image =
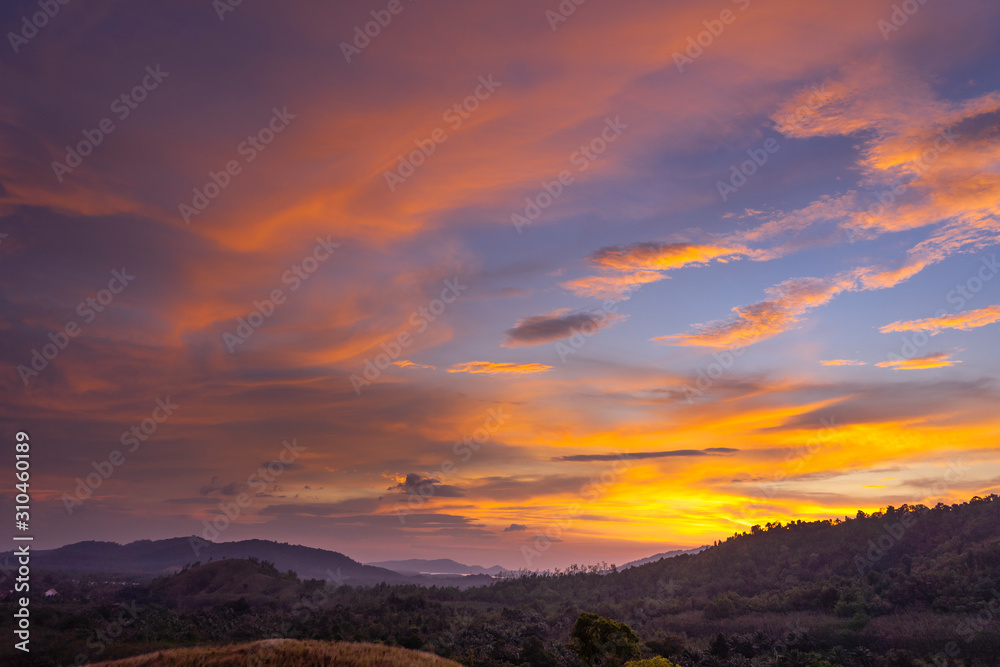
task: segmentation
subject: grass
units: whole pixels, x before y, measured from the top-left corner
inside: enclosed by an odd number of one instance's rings
[[[200,647],[165,650],[110,662],[92,663],[92,667],[315,667],[335,665],[339,667],[366,667],[389,666],[418,667],[461,667],[458,663],[426,653],[374,644],[292,640],[294,639],[269,639],[255,642],[214,647]]]

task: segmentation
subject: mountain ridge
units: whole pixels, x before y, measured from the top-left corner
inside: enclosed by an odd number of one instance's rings
[[[271,562],[281,571],[292,570],[304,579],[323,579],[335,584],[372,583],[406,583],[408,578],[394,571],[362,564],[339,552],[266,540],[255,539],[232,542],[209,542],[195,536],[153,540],[139,540],[125,544],[99,541],[84,541],[48,550],[32,552],[33,566],[47,569],[87,572],[111,572],[135,575],[152,576],[176,572],[193,563],[214,560],[255,558]],[[0,558],[9,563],[13,556],[13,552],[0,553]]]
[[[369,562],[365,565],[382,568],[403,574],[459,574],[464,575],[483,574],[495,576],[510,571],[500,566],[485,567],[478,565],[467,565],[447,558],[433,559],[422,559],[412,558],[412,559]]]
[[[678,549],[660,553],[647,557],[628,562],[618,567],[619,571],[625,569],[659,561],[665,558],[671,558],[683,555],[695,555],[709,548],[708,544],[690,549]]]

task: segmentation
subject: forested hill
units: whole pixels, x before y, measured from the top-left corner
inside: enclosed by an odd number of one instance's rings
[[[863,511],[845,520],[767,524],[733,536],[695,555],[682,555],[617,572],[606,577],[588,576],[587,586],[568,578],[536,577],[498,583],[496,590],[543,585],[562,585],[578,591],[578,595],[598,600],[612,588],[616,599],[645,599],[657,591],[672,590],[671,596],[711,597],[724,592],[746,597],[781,592],[792,607],[813,606],[833,595],[824,589],[856,579],[874,585],[892,581],[898,586],[887,592],[901,604],[930,600],[955,586],[958,597],[1000,585],[1000,497],[993,495],[954,505],[891,507],[867,516]]]
[[[589,611],[628,623],[649,646],[676,657],[683,650],[706,649],[714,639],[733,646],[757,643],[761,656],[779,644],[803,648],[836,648],[923,657],[941,654],[949,646],[967,659],[1000,657],[1000,497],[993,495],[950,506],[904,506],[844,520],[771,524],[733,536],[696,555],[683,555],[606,575],[534,576],[500,582],[480,592],[481,598],[514,606],[558,600],[571,607],[558,622],[567,632],[576,611]],[[754,650],[747,647],[743,654],[750,658]],[[856,664],[844,657],[841,664]]]
[[[921,505],[887,509],[868,516],[862,512],[846,520],[768,524],[734,536],[695,557],[681,557],[652,564],[633,573],[623,572],[622,581],[637,580],[638,585],[651,574],[685,579],[705,592],[733,591],[742,595],[752,595],[771,590],[794,589],[801,584],[827,582],[835,579],[861,577],[871,583],[897,578],[937,577],[942,584],[958,571],[964,584],[1000,585],[1000,497],[995,495],[952,506],[940,505],[932,510]]]

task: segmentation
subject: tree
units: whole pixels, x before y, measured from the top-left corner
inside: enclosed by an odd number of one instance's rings
[[[582,612],[570,633],[571,644],[586,665],[596,665],[619,666],[630,660],[640,658],[639,638],[629,626],[621,622],[599,616],[589,612]]]

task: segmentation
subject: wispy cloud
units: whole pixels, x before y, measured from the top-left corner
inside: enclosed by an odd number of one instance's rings
[[[962,361],[953,359],[950,353],[935,353],[922,356],[906,359],[890,360],[876,363],[875,366],[883,368],[888,368],[904,370],[921,370],[954,366]]]
[[[393,365],[403,368],[425,369],[428,370],[436,370],[436,366],[419,364],[408,360],[398,360],[392,362],[392,366]]]
[[[735,316],[728,320],[712,322],[695,326],[694,332],[658,337],[652,340],[682,345],[728,348],[748,345],[771,337],[785,331],[799,321],[799,317],[810,309],[827,303],[852,283],[848,278],[830,280],[817,278],[800,278],[787,281],[769,290],[770,298],[749,306],[732,308]]]
[[[525,318],[518,321],[513,328],[506,331],[507,337],[503,343],[503,347],[513,347],[521,345],[536,345],[549,343],[569,337],[578,332],[591,332],[607,328],[624,319],[624,315],[609,312],[573,311],[566,309],[559,309],[546,314]]]
[[[871,240],[883,234],[930,226],[934,230],[897,260],[846,270],[830,278],[802,278],[789,280],[769,290],[770,298],[752,305],[733,308],[735,318],[695,326],[691,333],[656,338],[673,344],[727,347],[765,340],[794,326],[806,311],[826,303],[842,292],[891,288],[955,254],[973,252],[1000,242],[1000,142],[996,131],[1000,125],[1000,91],[954,102],[939,98],[931,86],[890,61],[879,61],[850,66],[823,84],[827,93],[814,112],[802,115],[790,113],[812,94],[806,89],[792,97],[773,114],[778,130],[790,138],[849,136],[862,138],[860,167],[864,191],[853,190],[841,195],[825,195],[802,209],[775,216],[758,227],[728,235],[724,240],[734,248],[765,244],[747,253],[754,259],[770,259],[785,255],[803,245],[805,232],[835,222],[840,228],[839,241]],[[822,234],[814,241],[832,242],[833,237]]]
[[[611,246],[602,248],[592,254],[587,260],[603,270],[603,274],[576,279],[562,283],[562,287],[570,290],[579,296],[607,299],[623,299],[640,286],[668,278],[667,271],[693,265],[703,265],[715,260],[737,257],[746,253],[746,249],[686,243],[671,243],[644,242],[625,246]]]
[[[879,331],[883,333],[914,331],[925,331],[934,335],[946,329],[954,329],[966,331],[985,326],[1000,321],[1000,305],[994,305],[957,314],[907,321],[897,321],[881,327]]]
[[[554,457],[554,461],[581,462],[627,460],[639,460],[678,457],[685,457],[716,456],[737,453],[740,449],[721,447],[696,450],[670,450],[666,451],[610,454],[573,455]]]
[[[549,371],[553,367],[539,363],[512,363],[504,362],[472,361],[458,364],[448,370],[447,373],[474,373],[497,374],[531,374]]]

